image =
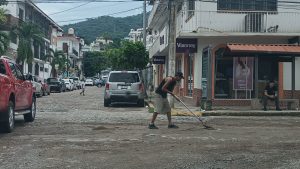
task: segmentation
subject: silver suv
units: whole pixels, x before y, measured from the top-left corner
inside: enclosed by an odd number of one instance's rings
[[[139,105],[137,106],[144,107],[144,87],[138,72],[136,71],[111,71],[108,77],[105,87],[104,106],[107,107],[112,103],[122,103],[120,102],[127,103],[135,103]]]

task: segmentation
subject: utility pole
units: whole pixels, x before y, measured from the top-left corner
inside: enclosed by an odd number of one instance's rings
[[[169,46],[168,65],[168,76],[174,76],[175,74],[175,67],[176,49],[176,10],[176,0],[169,0],[168,2],[169,20],[169,31],[168,42]],[[174,107],[174,98],[171,96],[169,96],[169,99],[170,105],[173,109]]]
[[[143,9],[143,43],[146,49],[146,26],[147,28],[146,23],[146,0],[144,0]]]

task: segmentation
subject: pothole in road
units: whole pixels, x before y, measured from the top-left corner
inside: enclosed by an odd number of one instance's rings
[[[93,130],[104,130],[109,129],[103,126],[96,126],[98,127],[94,127]]]

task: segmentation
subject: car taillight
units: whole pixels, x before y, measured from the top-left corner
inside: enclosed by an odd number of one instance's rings
[[[144,87],[143,84],[141,84],[139,85],[139,89],[142,93],[144,91]]]
[[[110,84],[106,83],[105,88],[107,90],[109,90],[109,85]]]

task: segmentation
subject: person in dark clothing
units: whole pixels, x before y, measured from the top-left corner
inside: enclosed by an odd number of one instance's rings
[[[266,87],[265,88],[263,98],[264,111],[267,111],[267,104],[268,100],[275,101],[276,109],[276,110],[280,111],[281,110],[279,106],[279,100],[277,94],[277,87],[276,89],[274,81],[270,81]]]
[[[174,125],[171,120],[171,108],[168,101],[167,96],[168,93],[175,97],[177,99],[173,92],[174,89],[176,84],[182,79],[183,79],[183,75],[181,72],[177,72],[175,75],[175,77],[168,77],[164,78],[158,87],[155,92],[156,93],[154,99],[154,105],[155,109],[153,114],[152,119],[148,127],[150,129],[158,129],[158,127],[156,127],[154,123],[158,114],[166,114],[168,119],[168,128],[178,128],[178,126]]]

